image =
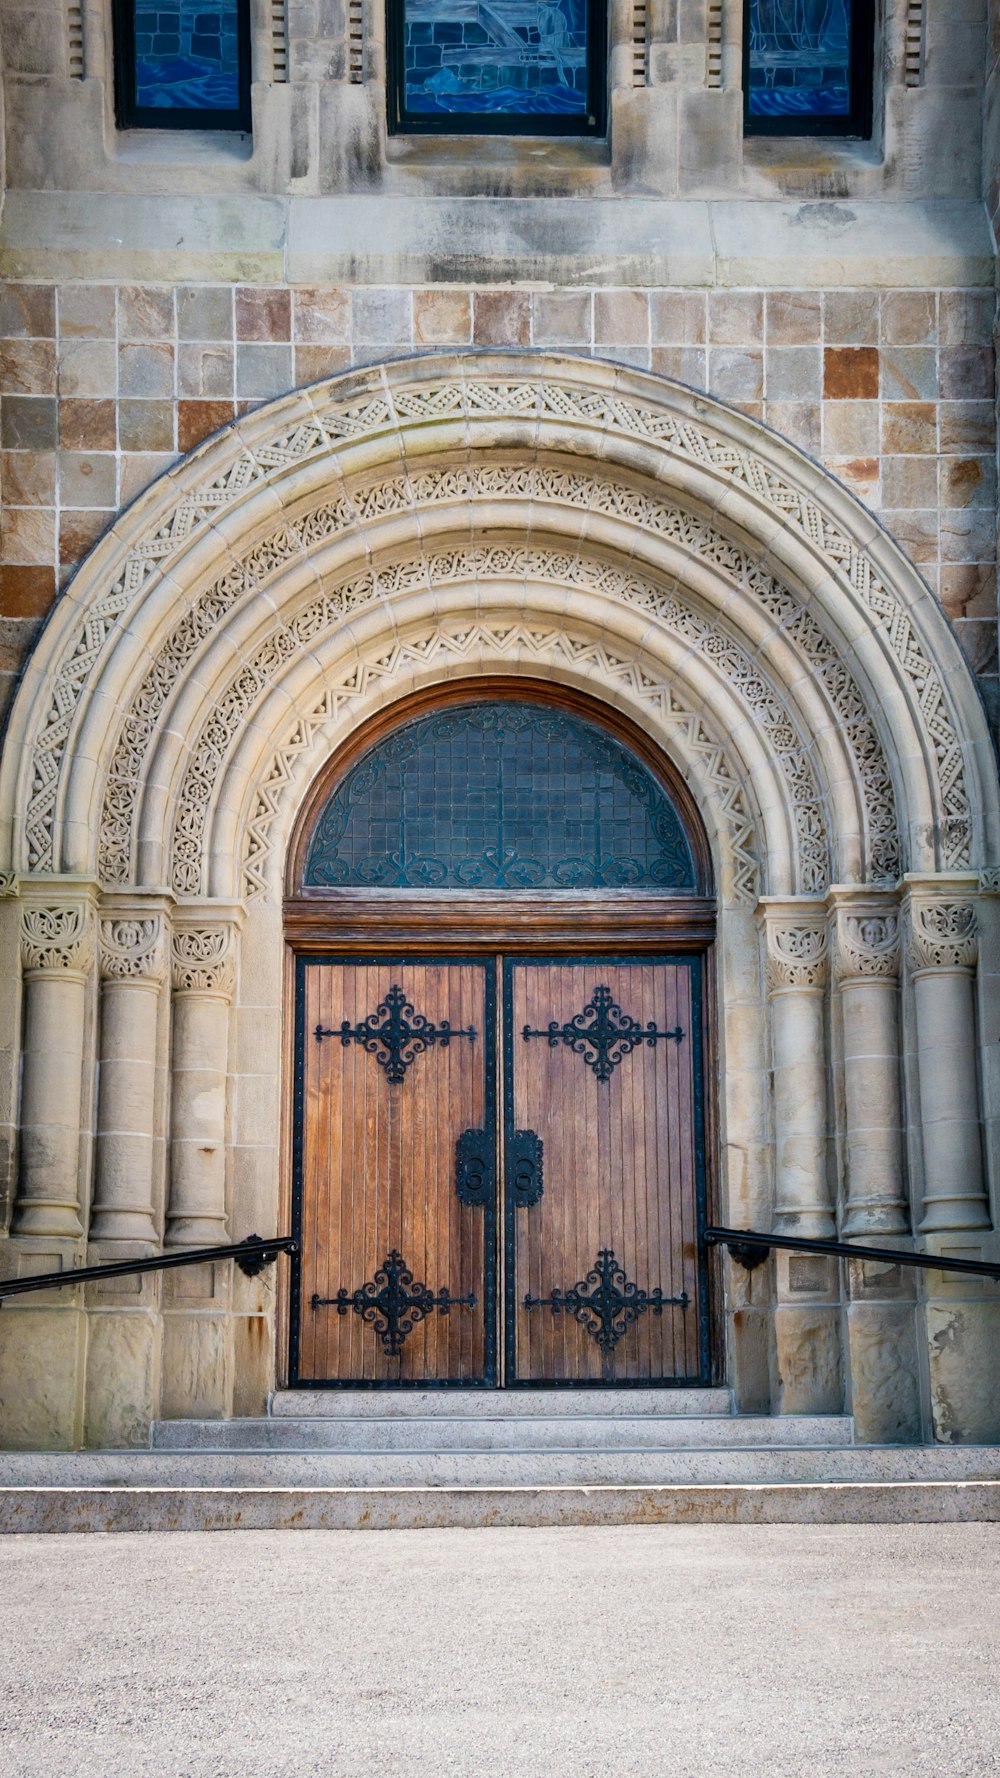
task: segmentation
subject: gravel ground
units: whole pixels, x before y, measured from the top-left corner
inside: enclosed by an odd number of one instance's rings
[[[0,1770],[5,1778],[411,1778],[815,1778],[896,1774],[903,1778],[981,1778],[1000,1773],[1000,1525],[901,1527],[683,1527],[604,1529],[29,1536],[0,1539]]]

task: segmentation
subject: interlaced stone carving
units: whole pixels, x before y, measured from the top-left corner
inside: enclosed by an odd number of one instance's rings
[[[899,970],[900,934],[898,914],[852,913],[842,912],[838,921],[837,972],[839,977],[894,978]]]
[[[83,973],[88,969],[93,957],[93,927],[88,908],[79,904],[60,907],[44,907],[28,904],[21,907],[20,937],[23,968],[27,971],[70,972]]]
[[[19,882],[16,872],[1,872],[0,877],[0,900],[15,897],[19,894]]]
[[[827,979],[829,952],[826,922],[818,915],[816,920],[805,918],[784,925],[766,921],[767,983],[769,990],[776,991],[787,988],[823,988]]]
[[[184,927],[173,932],[171,940],[171,979],[174,992],[207,992],[232,995],[235,978],[234,943],[233,927],[227,923],[195,927]]]
[[[978,922],[975,906],[970,902],[937,900],[913,900],[910,911],[909,956],[913,968],[974,968],[978,957]]]
[[[525,625],[493,626],[477,622],[463,627],[441,626],[426,637],[374,651],[327,689],[312,710],[296,718],[284,747],[278,750],[267,772],[248,825],[244,854],[244,889],[249,897],[267,893],[266,861],[270,850],[269,830],[280,809],[282,789],[289,783],[295,760],[316,744],[323,731],[383,681],[427,662],[474,659],[484,650],[506,658],[531,660],[543,668],[551,663],[593,667],[605,684],[620,685],[655,713],[659,726],[676,735],[680,749],[698,760],[701,772],[718,799],[719,818],[727,836],[732,862],[734,899],[745,902],[756,901],[759,874],[754,825],[736,768],[702,716],[682,704],[675,685],[665,685],[633,662],[624,662],[599,644],[571,636],[564,630],[546,630]]]
[[[979,877],[979,888],[981,893],[988,894],[1000,894],[1000,867],[991,867],[981,871]]]
[[[799,838],[801,890],[812,893],[827,887],[829,846],[825,812],[811,763],[789,713],[777,691],[733,638],[672,596],[661,595],[643,583],[632,583],[621,571],[574,556],[504,545],[488,549],[455,548],[412,563],[396,564],[377,577],[384,594],[401,591],[407,585],[510,577],[583,584],[654,606],[661,621],[695,650],[706,655],[740,695],[777,752],[787,783]],[[312,647],[324,627],[336,628],[342,616],[331,593],[324,593],[258,649],[219,699],[210,720],[194,744],[177,806],[172,883],[179,893],[196,894],[202,889],[203,837],[213,791],[232,740],[238,735],[253,704],[292,655]]]
[[[81,696],[110,638],[165,564],[219,511],[310,456],[335,454],[341,442],[395,430],[409,419],[424,421],[463,415],[474,439],[476,418],[529,417],[558,439],[560,427],[593,430],[604,441],[617,435],[638,437],[705,468],[729,484],[743,486],[821,551],[862,601],[909,683],[934,753],[941,800],[944,868],[967,864],[971,841],[971,819],[960,746],[950,715],[941,678],[925,652],[901,603],[881,580],[871,560],[804,491],[785,482],[771,464],[680,414],[649,408],[613,388],[599,389],[553,378],[489,380],[469,374],[414,388],[383,386],[369,396],[344,400],[335,381],[325,401],[318,393],[309,416],[285,426],[272,442],[244,446],[215,476],[181,495],[168,517],[132,548],[112,588],[91,605],[53,677],[51,698],[33,747],[31,786],[25,815],[29,865],[38,870],[53,868],[53,813],[67,742]]]
[[[895,881],[900,872],[899,838],[892,785],[877,733],[854,681],[814,619],[745,552],[694,515],[633,488],[543,466],[498,465],[432,470],[412,479],[398,478],[350,492],[290,525],[282,524],[193,604],[155,661],[127,716],[110,766],[101,825],[99,870],[105,883],[126,883],[132,875],[132,820],[146,754],[161,710],[188,662],[233,605],[294,556],[343,531],[387,514],[437,502],[507,497],[576,505],[613,514],[673,540],[723,570],[763,604],[808,657],[838,713],[857,768],[866,811],[868,875],[872,881]],[[609,596],[655,610],[676,628],[679,602],[660,588],[599,561],[509,548],[484,552],[506,572],[594,585]],[[294,620],[294,630],[303,646],[352,611],[423,581],[425,575],[454,576],[470,558],[467,550],[380,573],[364,572],[331,589]],[[801,744],[781,725],[769,738],[786,755],[783,764],[792,791],[805,892],[820,892],[828,881],[828,837],[810,764],[795,757]],[[751,687],[758,673],[747,656],[727,637],[727,664]],[[687,635],[699,621],[698,646],[720,634],[713,626],[687,612]],[[775,708],[773,688],[755,703],[757,719]],[[477,558],[477,572],[488,572],[485,562]]]
[[[147,917],[113,918],[100,920],[100,966],[102,977],[111,980],[142,979],[161,980],[165,973],[163,917],[154,915]]]

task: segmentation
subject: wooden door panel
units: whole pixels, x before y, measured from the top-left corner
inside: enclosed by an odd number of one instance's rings
[[[297,1097],[296,1195],[302,1252],[293,1331],[294,1381],[364,1385],[490,1382],[495,1376],[495,1202],[462,1203],[455,1190],[456,1142],[465,1129],[487,1130],[487,1162],[492,1179],[495,1133],[493,965],[463,958],[444,962],[299,957],[297,993],[298,1092]]]
[[[698,1236],[702,1183],[700,976],[696,960],[632,960],[508,962],[505,973],[506,1050],[508,1063],[506,1131],[531,1130],[541,1139],[544,1183],[540,1200],[530,1208],[517,1207],[509,1190],[505,1211],[508,1380],[585,1384],[694,1380],[704,1377],[707,1360]]]

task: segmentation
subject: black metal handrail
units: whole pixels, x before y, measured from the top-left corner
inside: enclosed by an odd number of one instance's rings
[[[925,1269],[960,1272],[1000,1279],[1000,1263],[956,1259],[892,1248],[874,1247],[834,1240],[787,1236],[749,1230],[710,1226],[703,1233],[703,1241],[708,1245],[722,1244],[736,1261],[750,1271],[765,1260],[772,1248],[888,1263],[899,1263]]]
[[[234,1244],[185,1250],[169,1254],[160,1254],[141,1259],[125,1260],[14,1279],[0,1282],[0,1308],[4,1298],[33,1291],[74,1285],[116,1277],[154,1272],[209,1261],[233,1258],[246,1276],[256,1277],[264,1267],[274,1263],[279,1253],[298,1254],[298,1244],[292,1236],[262,1238],[255,1235]]]

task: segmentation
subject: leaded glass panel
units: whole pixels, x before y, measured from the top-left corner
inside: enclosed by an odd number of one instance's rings
[[[116,79],[119,124],[161,127],[248,127],[248,81],[247,0],[116,0]]]
[[[568,133],[594,133],[603,123],[605,7],[602,0],[388,0],[393,82],[392,125],[404,129]]]
[[[867,134],[871,52],[871,0],[747,0],[745,69],[747,127],[768,133],[811,132]]]
[[[307,886],[365,886],[382,888],[565,889],[610,887],[690,889],[696,885],[693,857],[675,808],[646,765],[594,722],[528,702],[494,701],[450,709],[408,722],[370,750],[348,773],[325,806],[309,845],[304,879]]]

